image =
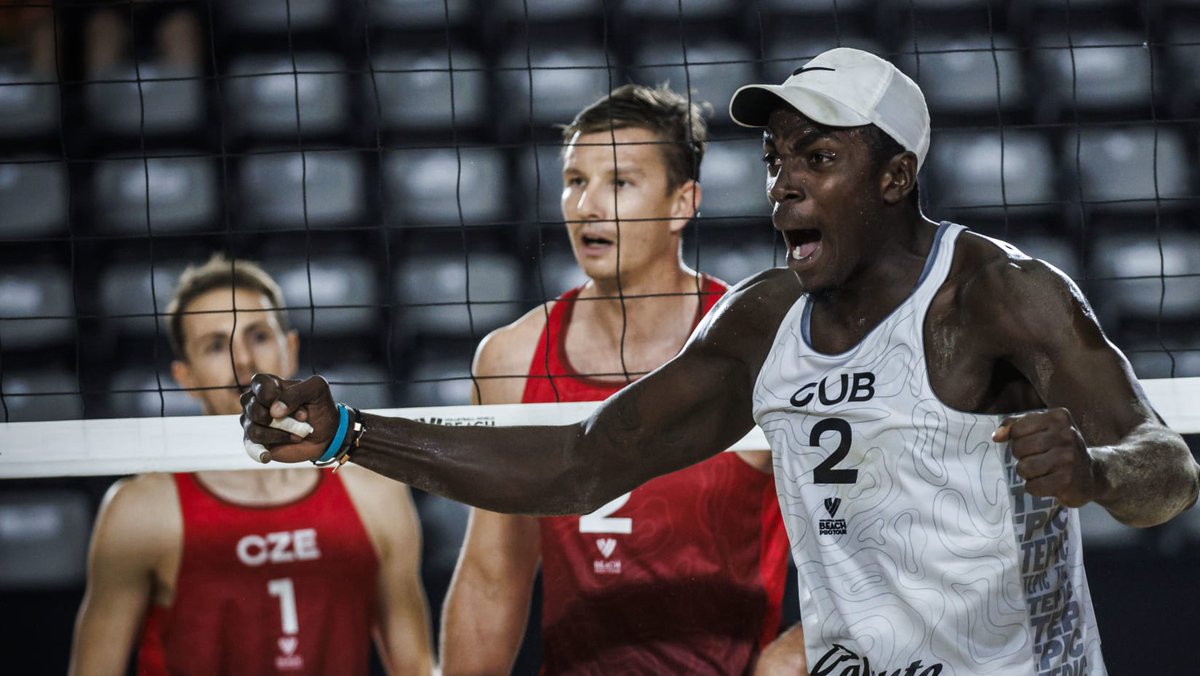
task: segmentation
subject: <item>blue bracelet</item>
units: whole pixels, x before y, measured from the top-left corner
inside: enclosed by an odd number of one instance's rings
[[[337,431],[329,446],[321,456],[312,462],[319,466],[328,464],[335,459],[343,444],[349,425],[349,414],[348,407],[340,403],[336,405],[339,413],[339,423]]]

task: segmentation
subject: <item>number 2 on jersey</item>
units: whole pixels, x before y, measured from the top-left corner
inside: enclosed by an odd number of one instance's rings
[[[858,477],[858,469],[835,469],[836,465],[847,457],[851,446],[851,429],[849,424],[846,420],[838,418],[827,418],[819,421],[813,428],[810,434],[809,446],[819,446],[821,437],[828,431],[837,432],[839,436],[838,444],[834,451],[813,470],[813,479],[816,484],[851,484],[856,482]]]
[[[579,532],[584,533],[609,533],[630,534],[632,530],[632,519],[628,517],[614,517],[610,516],[626,504],[632,493],[626,493],[602,506],[592,513],[579,517]]]

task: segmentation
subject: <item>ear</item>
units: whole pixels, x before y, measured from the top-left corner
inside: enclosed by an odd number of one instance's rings
[[[881,184],[881,196],[885,204],[893,206],[904,202],[917,184],[917,157],[910,151],[905,151],[891,158],[887,163],[880,178]]]
[[[298,368],[299,342],[299,333],[294,329],[287,332],[286,339],[287,362],[285,366],[286,377],[290,378],[294,376]]]
[[[190,397],[197,399],[201,399],[202,391],[198,390],[192,372],[188,363],[182,360],[172,360],[171,367],[171,373],[173,378],[180,388],[184,389]]]
[[[673,234],[681,233],[691,219],[699,213],[699,207],[702,196],[702,190],[700,185],[697,181],[690,179],[676,189],[672,203],[670,229]]]

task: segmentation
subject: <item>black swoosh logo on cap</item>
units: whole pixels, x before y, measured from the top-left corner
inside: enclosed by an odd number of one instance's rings
[[[836,69],[828,67],[800,67],[793,71],[792,74],[793,76],[809,71],[826,71],[835,72]]]

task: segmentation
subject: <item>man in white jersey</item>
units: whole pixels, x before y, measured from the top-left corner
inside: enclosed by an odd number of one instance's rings
[[[495,511],[545,514],[586,512],[648,479],[719,453],[759,423],[772,446],[777,487],[800,579],[808,667],[815,676],[1105,674],[1082,563],[1075,507],[1095,501],[1125,524],[1142,527],[1163,523],[1196,502],[1200,470],[1183,441],[1155,414],[1122,355],[1104,336],[1081,293],[1065,275],[1006,244],[924,218],[915,199],[917,175],[929,144],[929,118],[920,88],[890,64],[865,52],[841,48],[822,53],[778,86],[752,85],[738,90],[731,103],[731,116],[743,126],[762,126],[772,220],[787,244],[789,268],[765,271],[731,290],[699,327],[679,356],[614,396],[581,424],[557,427],[449,428],[368,415],[353,461],[402,481]],[[260,373],[242,402],[246,438],[269,446],[273,459],[298,462],[324,454],[339,428],[328,388],[319,377],[296,383]],[[303,440],[267,426],[271,420],[304,406],[316,431]]]

